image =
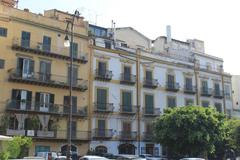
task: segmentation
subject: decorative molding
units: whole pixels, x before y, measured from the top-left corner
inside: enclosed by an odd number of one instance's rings
[[[109,57],[104,55],[100,55],[95,53],[94,56],[94,57],[98,57],[96,58],[103,60],[108,60],[112,58]]]
[[[183,72],[183,75],[187,77],[191,77],[195,75],[194,74],[193,72]]]
[[[125,63],[131,64],[135,64],[135,62],[131,60],[122,58],[120,58],[120,62]]]

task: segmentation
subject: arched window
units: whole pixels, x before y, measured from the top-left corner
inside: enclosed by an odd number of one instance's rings
[[[135,155],[135,149],[136,147],[132,144],[121,144],[120,146],[119,144],[118,151],[119,149],[119,154],[131,154]]]
[[[107,147],[103,146],[98,146],[95,148],[95,152],[102,154],[103,153],[107,153],[108,151],[107,152]]]
[[[61,152],[65,157],[67,155],[68,145],[65,145],[61,147]],[[71,151],[75,153],[77,152],[77,147],[73,145],[71,145]]]

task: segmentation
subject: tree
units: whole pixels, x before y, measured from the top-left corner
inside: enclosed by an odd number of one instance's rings
[[[177,107],[173,109],[169,108],[164,111],[164,114],[157,118],[154,123],[154,132],[156,141],[162,145],[167,148],[168,153],[171,152],[171,155],[174,154],[181,157],[185,156],[189,156],[206,157],[210,153],[214,153],[215,149],[215,143],[223,141],[227,136],[226,131],[225,116],[214,109],[209,107],[209,108],[200,107],[192,106],[187,106],[185,107]]]
[[[239,156],[240,154],[240,120],[235,119],[231,119],[230,121],[229,119],[227,123],[229,131],[228,143],[229,149],[232,149],[235,153],[235,154]]]

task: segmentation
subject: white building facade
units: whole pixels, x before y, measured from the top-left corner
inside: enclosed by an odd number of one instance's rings
[[[149,39],[132,29],[126,29],[127,33],[133,37],[140,37],[142,42],[140,49],[134,42],[139,42],[128,38],[124,39],[125,36],[115,37],[116,41],[104,38],[94,37],[94,44],[92,47],[92,71],[93,75],[92,98],[93,105],[92,114],[92,140],[90,144],[90,149],[100,152],[105,152],[115,154],[150,154],[160,156],[166,154],[160,144],[154,143],[153,134],[152,123],[156,117],[161,115],[166,107],[179,107],[189,105],[197,105],[207,107],[215,107],[220,112],[227,112],[232,110],[231,89],[231,76],[223,72],[222,65],[224,60],[199,52],[204,51],[204,45],[202,41],[192,40],[185,42],[170,39],[170,41],[165,37],[160,37],[154,41],[152,45],[148,45]],[[132,46],[137,46],[131,48],[127,45],[129,40]],[[120,35],[126,35],[122,29]]]

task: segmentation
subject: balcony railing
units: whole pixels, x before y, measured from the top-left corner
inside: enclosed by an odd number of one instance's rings
[[[32,113],[37,113],[53,115],[60,116],[68,116],[69,111],[68,108],[70,108],[61,104],[43,103],[31,101],[21,100],[8,100],[6,104],[6,110],[9,111],[15,112]],[[73,116],[78,117],[86,117],[87,115],[87,107],[76,107],[76,109],[73,109],[72,112]]]
[[[143,111],[144,116],[159,116],[161,113],[160,108],[155,108],[145,107],[144,106]]]
[[[56,134],[55,131],[51,131],[37,130],[38,131],[32,130],[16,129],[7,129],[6,131],[6,135],[11,136],[17,136],[21,135],[24,136],[28,136],[38,138],[55,138]]]
[[[137,139],[137,132],[122,131],[119,133],[119,139],[124,141],[127,140],[131,141],[132,140],[133,141]]]
[[[191,94],[195,94],[196,92],[196,86],[189,85],[185,85],[184,88],[184,93]]]
[[[95,102],[94,105],[94,111],[97,112],[106,112],[104,113],[108,112],[106,113],[113,112],[114,108],[113,103],[103,103]]]
[[[76,140],[74,141],[81,140],[79,141],[83,140],[85,141],[86,140],[90,140],[91,135],[89,131],[83,131],[77,130],[73,131],[73,129],[71,133],[73,134],[71,136],[72,140]],[[56,138],[58,139],[62,139],[66,140],[68,136],[68,133],[70,133],[66,130],[57,130],[56,133]]]
[[[210,88],[201,88],[201,94],[202,96],[211,97],[212,95],[212,89]]]
[[[69,87],[68,77],[51,74],[41,73],[37,72],[27,73],[23,73],[23,71],[16,69],[12,69],[10,70],[9,81],[10,81],[22,83],[26,83],[34,85],[49,86],[47,87],[59,88],[68,89]],[[72,83],[73,85],[72,89],[74,90],[81,91],[85,91],[88,89],[88,85],[87,80],[77,79],[73,79]]]
[[[120,82],[121,84],[125,84],[134,85],[136,82],[136,75],[122,73],[121,76]]]
[[[136,114],[137,110],[137,106],[133,105],[121,105],[120,108],[120,113],[123,114]]]
[[[222,99],[223,97],[223,91],[221,90],[214,90],[213,94],[214,98]]]
[[[147,131],[149,132],[144,132],[143,135],[143,140],[148,141],[152,141],[154,136],[153,133],[154,132]]]
[[[166,89],[167,91],[171,91],[175,92],[179,91],[180,87],[179,83],[170,82],[166,82]]]
[[[98,139],[104,138],[102,139],[107,138],[112,138],[114,133],[112,129],[103,129],[95,128],[97,129],[93,129],[92,133],[92,137],[95,138],[100,138]]]
[[[12,49],[15,50],[19,51],[23,51],[26,53],[35,54],[44,56],[49,57],[66,60],[70,60],[70,49],[65,47],[61,47],[52,45],[45,45],[40,42],[33,41],[27,40],[24,41],[17,37],[14,37],[13,40]],[[77,56],[73,58],[74,63],[75,62],[82,63],[87,63],[88,61],[88,59],[87,54],[77,51]]]
[[[145,78],[144,80],[143,87],[148,88],[152,88],[153,89],[158,87],[158,83],[159,84],[157,79],[147,79]]]
[[[111,80],[113,76],[112,71],[107,70],[103,71],[99,70],[101,69],[96,69],[95,72],[95,79],[100,80],[110,81]]]

